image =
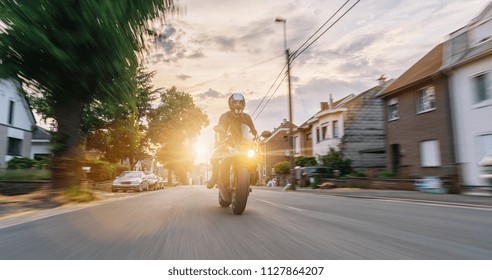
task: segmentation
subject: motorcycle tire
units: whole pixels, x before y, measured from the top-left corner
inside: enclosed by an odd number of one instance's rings
[[[222,207],[229,207],[231,203],[231,201],[224,200],[219,192],[218,197],[219,205]]]
[[[234,214],[239,215],[243,213],[245,209],[250,188],[250,182],[249,171],[247,167],[240,166],[235,168],[235,171],[231,170],[231,183],[233,184],[232,203],[232,210]]]

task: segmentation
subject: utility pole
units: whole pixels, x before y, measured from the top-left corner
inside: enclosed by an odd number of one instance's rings
[[[278,17],[275,20],[275,22],[283,22],[284,47],[286,56],[287,69],[288,87],[288,94],[289,116],[289,138],[288,136],[289,144],[289,154],[290,178],[288,186],[287,184],[287,189],[296,190],[295,181],[295,177],[294,168],[295,162],[294,162],[293,127],[293,116],[292,103],[291,80],[290,70],[291,66],[291,59],[289,49],[287,48],[286,31],[286,19]]]
[[[295,182],[296,184],[295,176],[295,172],[294,166],[295,168],[294,155],[294,151],[293,120],[292,98],[291,85],[291,77],[290,72],[291,64],[290,66],[291,61],[290,56],[289,49],[286,49],[287,69],[288,84],[289,114],[289,143],[290,151],[289,155],[290,175],[290,185],[291,183],[290,189],[294,190],[296,189]]]

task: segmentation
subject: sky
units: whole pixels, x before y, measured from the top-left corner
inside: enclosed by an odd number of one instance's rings
[[[240,92],[246,96],[246,112],[252,115],[258,131],[272,130],[288,117],[287,81],[280,83],[285,62],[283,23],[274,21],[278,16],[285,19],[287,48],[293,53],[344,4],[347,0],[234,0],[181,0],[177,2],[185,12],[181,15],[169,17],[163,26],[156,26],[161,32],[156,48],[148,57],[148,69],[156,71],[155,86],[169,88],[175,85],[179,90],[191,93],[196,104],[208,114],[210,126],[203,129],[197,143],[198,153],[197,162],[207,162],[213,147],[213,126],[217,124],[220,114],[228,110],[227,99],[231,93]],[[481,12],[489,2],[485,0],[361,0],[337,22],[333,23],[358,0],[350,0],[338,14],[322,28],[318,35],[332,24],[334,25],[291,63],[293,110],[293,123],[299,125],[320,110],[319,102],[327,102],[331,93],[335,101],[349,94],[358,94],[377,85],[379,77],[396,78],[435,46],[445,40],[449,34],[464,26]],[[268,98],[258,107],[266,94]],[[262,109],[272,95],[266,107]]]

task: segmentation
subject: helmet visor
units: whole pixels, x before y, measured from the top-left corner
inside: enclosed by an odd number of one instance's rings
[[[243,101],[244,99],[243,95],[238,93],[236,93],[232,95],[232,100],[235,101]]]

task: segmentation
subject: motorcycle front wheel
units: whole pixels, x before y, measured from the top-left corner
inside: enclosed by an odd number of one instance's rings
[[[244,211],[246,206],[247,200],[249,194],[250,184],[249,171],[247,167],[238,166],[231,171],[231,178],[230,182],[233,184],[232,201],[232,209],[233,213],[237,215],[241,215]]]
[[[231,203],[231,201],[224,200],[221,195],[219,191],[218,197],[219,205],[222,207],[229,207]]]

